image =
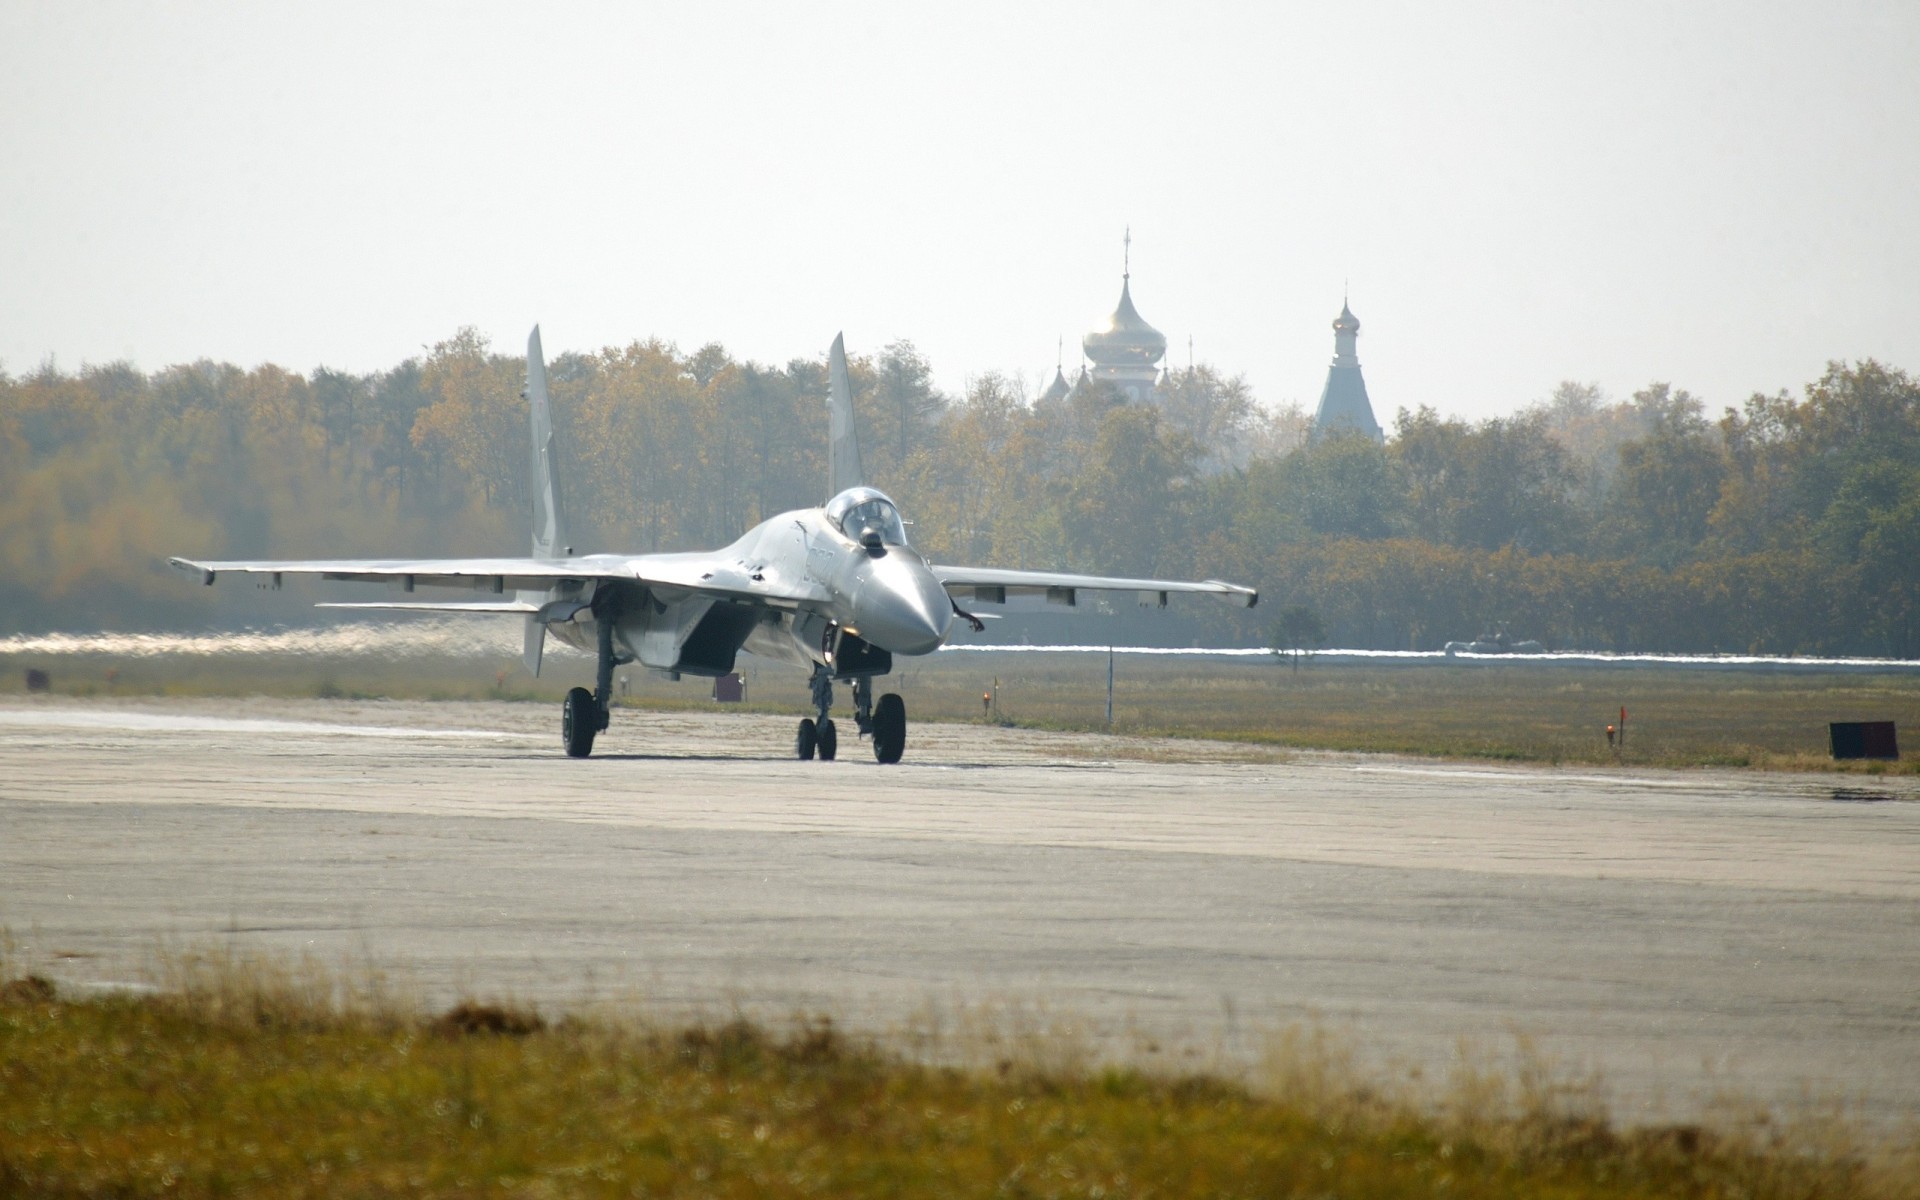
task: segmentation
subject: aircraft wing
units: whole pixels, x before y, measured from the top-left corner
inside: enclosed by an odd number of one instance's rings
[[[225,573],[271,577],[275,585],[286,575],[316,576],[322,579],[396,584],[409,591],[416,586],[463,588],[499,595],[523,591],[545,591],[565,582],[624,582],[712,595],[721,598],[782,608],[801,608],[830,599],[825,590],[807,581],[797,584],[757,575],[749,566],[716,553],[675,553],[632,556],[594,555],[569,558],[488,558],[399,560],[298,560],[200,561],[176,557],[168,560],[176,568],[199,574],[206,585]],[[404,608],[427,611],[528,612],[515,602],[503,601],[497,604],[446,604],[426,602],[368,604],[363,607]]]
[[[1007,595],[1043,595],[1069,605],[1074,603],[1073,593],[1079,590],[1126,591],[1156,594],[1163,605],[1168,593],[1190,593],[1214,595],[1232,600],[1247,608],[1257,604],[1257,590],[1217,580],[1181,581],[958,566],[932,565],[932,571],[951,593],[971,588],[975,599],[1004,600]]]
[[[317,602],[315,608],[366,610],[411,611],[441,613],[534,615],[541,611],[542,606],[524,601],[515,600],[502,602],[392,601],[360,602]]]

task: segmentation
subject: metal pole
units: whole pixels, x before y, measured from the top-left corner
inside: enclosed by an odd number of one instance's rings
[[[1114,650],[1110,644],[1107,677],[1106,712],[1106,728],[1111,731],[1113,723],[1114,660]]]

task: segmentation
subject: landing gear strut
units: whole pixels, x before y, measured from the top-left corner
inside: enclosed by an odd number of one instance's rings
[[[565,750],[569,757],[582,758],[590,755],[595,737],[609,726],[614,659],[613,626],[610,614],[596,614],[597,638],[596,689],[590,694],[585,688],[575,687],[567,693],[563,707],[562,733]]]
[[[856,723],[860,736],[869,736],[872,732],[873,719],[872,714],[872,680],[870,676],[857,677],[853,684]]]

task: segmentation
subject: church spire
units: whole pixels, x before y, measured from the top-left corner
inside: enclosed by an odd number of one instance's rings
[[[1071,388],[1064,375],[1064,339],[1062,335],[1057,338],[1056,371],[1054,379],[1038,400],[1042,405],[1054,403],[1064,399],[1070,394]]]
[[[1342,311],[1332,324],[1335,335],[1335,365],[1358,368],[1357,349],[1357,338],[1360,328],[1360,322],[1352,313],[1344,296]]]
[[[1328,435],[1339,432],[1358,433],[1369,437],[1377,443],[1384,442],[1384,435],[1375,418],[1357,356],[1357,338],[1361,324],[1351,311],[1343,287],[1343,307],[1331,325],[1335,335],[1335,353],[1312,426],[1311,439],[1316,442]]]

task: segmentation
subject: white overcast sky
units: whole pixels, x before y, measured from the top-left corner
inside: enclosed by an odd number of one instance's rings
[[[857,353],[911,338],[948,389],[995,368],[1037,379],[1113,309],[1129,223],[1135,301],[1174,349],[1249,378],[1262,400],[1316,402],[1344,284],[1363,323],[1361,357],[1379,415],[1422,403],[1472,418],[1509,413],[1567,379],[1597,382],[1618,398],[1655,379],[1693,390],[1714,408],[1817,378],[1827,360],[1870,357],[1920,371],[1920,4],[1913,0],[1543,3],[942,4],[0,3],[0,365],[12,373],[126,359],[147,370],[197,358],[364,371],[389,367],[469,324],[511,353],[538,320],[550,355],[654,336],[773,363],[820,354],[838,329]]]

